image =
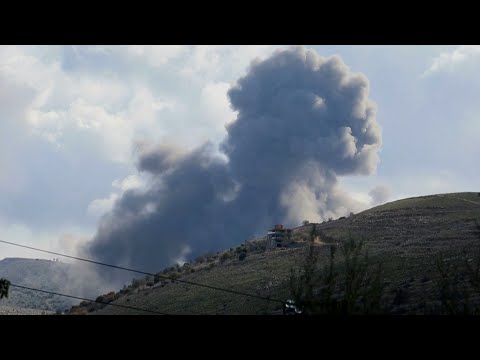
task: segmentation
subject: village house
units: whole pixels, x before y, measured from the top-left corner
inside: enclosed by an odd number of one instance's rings
[[[267,232],[267,248],[274,248],[289,247],[291,240],[291,234],[292,230],[284,228],[282,224],[278,224],[272,229]]]

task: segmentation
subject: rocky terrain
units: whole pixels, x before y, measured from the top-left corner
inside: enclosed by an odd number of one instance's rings
[[[42,310],[32,309],[20,308],[8,306],[0,305],[0,315],[52,315],[55,313],[54,312]]]

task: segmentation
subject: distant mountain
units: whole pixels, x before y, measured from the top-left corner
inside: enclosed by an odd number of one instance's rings
[[[73,265],[65,263],[40,259],[16,258],[6,258],[0,261],[0,276],[7,279],[14,284],[56,292],[61,292],[65,287],[69,280],[69,275],[73,269]],[[63,310],[78,302],[77,300],[29,290],[11,287],[9,293],[9,297],[0,300],[0,306],[9,306],[32,309],[55,311],[58,309]]]

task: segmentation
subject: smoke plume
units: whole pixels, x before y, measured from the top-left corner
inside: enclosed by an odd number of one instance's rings
[[[388,186],[382,185],[380,185],[375,187],[370,190],[369,194],[372,200],[371,202],[372,206],[380,205],[385,203],[390,199],[391,195],[391,190]]]
[[[149,175],[150,182],[146,189],[127,190],[116,202],[112,211],[102,218],[96,234],[87,251],[97,259],[155,272],[184,256],[186,249],[194,256],[206,251],[217,250],[237,244],[255,233],[262,233],[274,223],[297,225],[303,220],[320,221],[332,216],[341,216],[357,209],[358,205],[338,184],[338,176],[371,174],[376,168],[382,133],[376,121],[375,105],[368,99],[368,80],[364,75],[351,72],[338,55],[324,59],[314,51],[299,46],[276,52],[269,58],[252,62],[246,74],[228,92],[231,105],[238,114],[237,119],[227,127],[227,135],[219,148],[227,157],[220,157],[213,145],[208,143],[190,152],[167,144],[139,150],[137,169]]]

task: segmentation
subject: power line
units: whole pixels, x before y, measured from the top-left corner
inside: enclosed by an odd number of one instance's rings
[[[130,306],[123,305],[103,302],[98,301],[86,298],[54,292],[45,290],[37,289],[20,285],[14,284],[10,284],[11,287],[13,287],[30,290],[60,296],[76,299],[81,300],[88,301],[96,303],[100,303],[106,305],[124,308],[151,313],[159,315],[170,315],[165,313],[156,311],[143,309]]]
[[[6,241],[0,240],[1,243],[3,243],[20,247],[42,252],[60,256],[77,260],[113,268],[136,273],[152,276],[169,280],[176,282],[188,284],[206,288],[218,291],[221,291],[243,296],[246,296],[263,300],[285,304],[285,301],[253,294],[246,293],[234,290],[222,288],[218,287],[194,282],[185,280],[176,279],[164,275],[160,275],[138,270],[120,266],[108,264],[88,259],[73,256],[55,252],[41,249],[20,244]]]

